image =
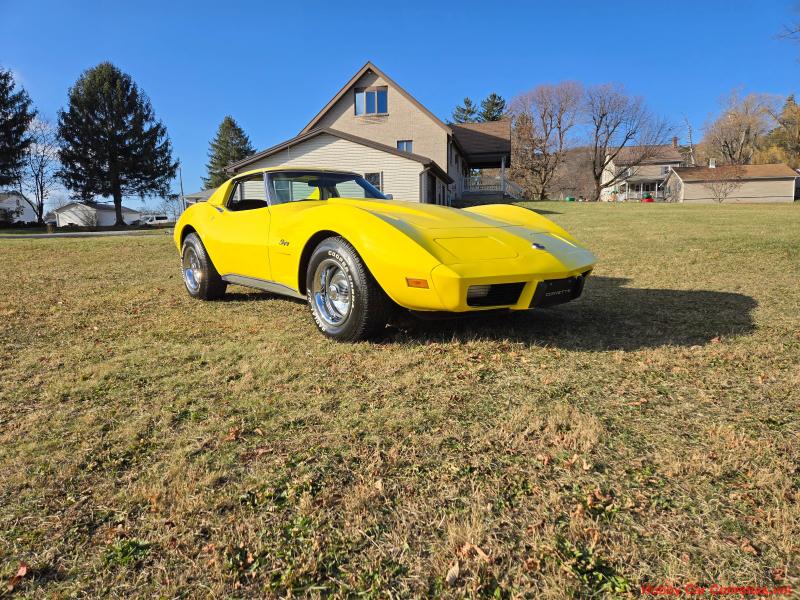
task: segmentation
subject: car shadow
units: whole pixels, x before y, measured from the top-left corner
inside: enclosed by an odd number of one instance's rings
[[[757,305],[756,300],[743,294],[703,290],[652,289],[625,287],[629,279],[598,276],[588,278],[583,297],[570,303],[550,308],[435,321],[404,320],[400,328],[386,336],[385,343],[399,343],[409,338],[419,341],[432,342],[480,340],[509,340],[568,349],[589,351],[622,350],[628,351],[669,345],[684,346],[704,345],[719,337],[745,335],[756,329],[752,314]]]

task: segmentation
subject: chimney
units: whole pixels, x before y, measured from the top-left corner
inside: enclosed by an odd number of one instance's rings
[[[672,141],[672,145],[674,149],[678,149],[678,140],[677,136],[673,136]]]
[[[716,162],[715,158],[709,158],[709,168],[716,168]]]

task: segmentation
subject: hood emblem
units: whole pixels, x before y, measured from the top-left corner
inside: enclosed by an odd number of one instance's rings
[[[532,248],[535,249],[540,250],[544,250],[546,249],[545,246],[535,242],[532,243]]]

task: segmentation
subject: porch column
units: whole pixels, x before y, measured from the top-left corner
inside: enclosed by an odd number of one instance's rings
[[[505,195],[506,189],[505,172],[505,168],[506,162],[504,154],[501,158],[501,192],[504,197]]]

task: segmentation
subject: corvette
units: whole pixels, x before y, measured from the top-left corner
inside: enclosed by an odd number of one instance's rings
[[[579,297],[597,259],[560,226],[532,211],[509,204],[486,205],[463,209],[398,201],[386,196],[356,173],[306,168],[263,168],[240,174],[221,185],[207,201],[190,206],[177,221],[173,238],[180,253],[184,283],[191,297],[210,301],[224,295],[228,283],[247,286],[306,300],[316,325],[326,336],[343,341],[363,340],[385,327],[392,310],[399,306],[421,316],[448,313],[470,313],[498,309],[525,310],[563,303]]]

